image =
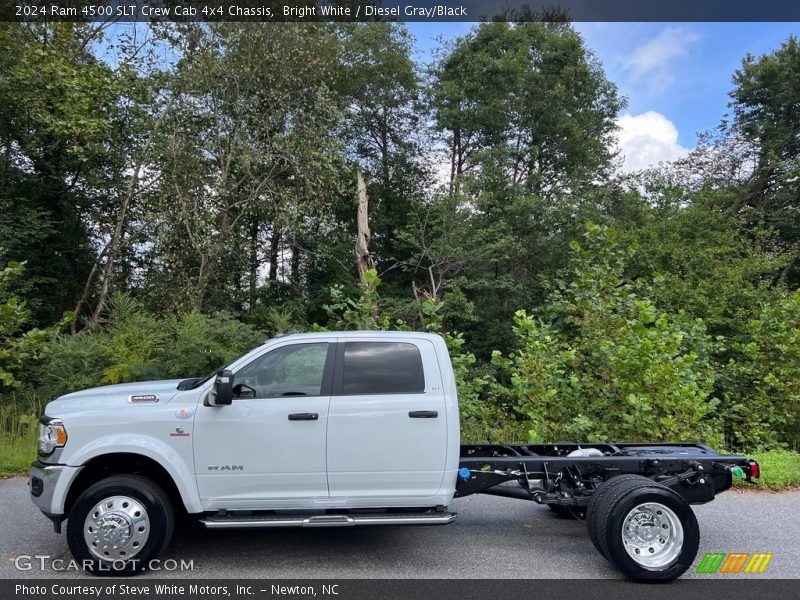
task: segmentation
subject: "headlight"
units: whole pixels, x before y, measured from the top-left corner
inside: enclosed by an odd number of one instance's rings
[[[67,435],[66,430],[61,420],[44,416],[40,420],[38,431],[38,440],[39,454],[43,456],[47,456],[53,453],[56,448],[63,447],[67,440]]]

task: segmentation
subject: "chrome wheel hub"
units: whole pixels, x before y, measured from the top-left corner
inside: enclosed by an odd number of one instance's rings
[[[684,534],[682,524],[673,510],[659,503],[643,503],[632,509],[624,519],[621,534],[624,548],[630,557],[638,564],[647,570],[660,570],[672,564],[679,557],[684,541]]]
[[[87,515],[84,524],[84,539],[91,553],[100,559],[110,561],[131,559],[139,553],[149,537],[150,529],[149,517],[141,502],[133,498],[125,496],[113,496],[98,502]]]

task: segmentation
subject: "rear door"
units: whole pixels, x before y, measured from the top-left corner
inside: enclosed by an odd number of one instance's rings
[[[340,504],[355,504],[368,499],[380,499],[384,506],[425,504],[425,500],[434,496],[441,487],[445,466],[447,443],[446,413],[442,382],[433,344],[424,339],[402,341],[348,338],[342,338],[338,344],[332,396],[328,419],[327,459],[330,496]]]

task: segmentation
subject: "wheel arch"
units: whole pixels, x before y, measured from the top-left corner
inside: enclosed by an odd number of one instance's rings
[[[155,459],[140,452],[127,451],[125,452],[110,452],[96,455],[85,462],[70,486],[64,501],[63,514],[67,515],[81,494],[92,485],[101,480],[114,475],[135,474],[141,475],[155,482],[165,491],[176,510],[182,510],[188,513],[200,512],[197,499],[190,494],[185,485],[178,479],[165,467]]]

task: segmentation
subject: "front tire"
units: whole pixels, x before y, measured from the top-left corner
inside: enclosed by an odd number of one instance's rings
[[[699,527],[695,516],[688,503],[677,493],[671,489],[654,482],[645,483],[631,479],[616,486],[591,514],[600,552],[625,575],[634,580],[648,582],[666,582],[677,578],[690,567],[696,556],[699,545]]]
[[[170,501],[163,489],[150,479],[137,475],[120,475],[107,478],[89,487],[78,499],[70,512],[67,527],[67,542],[74,557],[92,573],[98,575],[131,575],[146,569],[150,561],[159,555],[170,541],[174,526],[174,512]]]

